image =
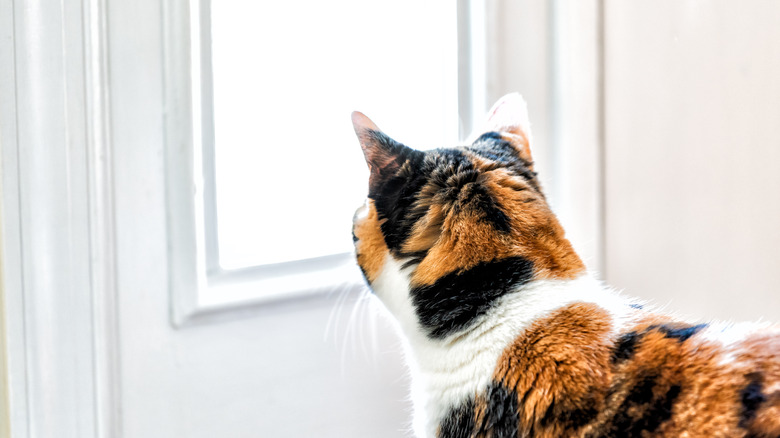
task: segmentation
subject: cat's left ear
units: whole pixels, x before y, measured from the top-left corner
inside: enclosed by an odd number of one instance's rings
[[[370,171],[369,184],[369,194],[373,193],[387,178],[394,176],[406,159],[422,153],[397,142],[385,134],[367,117],[356,110],[352,115],[352,122],[364,154],[365,159]]]
[[[498,100],[488,112],[486,117],[481,126],[474,131],[468,142],[470,144],[482,135],[489,132],[498,132],[513,145],[523,159],[532,163],[531,148],[532,137],[526,102],[519,93],[512,93],[504,96]]]

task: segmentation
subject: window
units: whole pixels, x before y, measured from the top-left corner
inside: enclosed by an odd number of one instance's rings
[[[334,2],[240,3],[233,1],[192,0],[188,6],[190,19],[179,34],[168,35],[166,83],[169,107],[167,163],[172,286],[174,297],[174,320],[180,323],[231,306],[328,290],[361,281],[351,253],[350,223],[352,215],[367,192],[367,170],[348,116],[354,109],[366,113],[389,135],[418,149],[456,144],[460,133],[469,128],[474,101],[473,72],[458,67],[479,65],[464,59],[473,56],[473,24],[462,22],[476,8],[468,2],[439,0],[421,3],[413,0],[368,2],[348,0]]]
[[[211,9],[216,207],[219,267],[226,270],[316,258],[351,251],[349,228],[352,213],[366,195],[367,171],[348,117],[352,110],[363,111],[399,140],[407,139],[416,146],[441,146],[457,142],[457,21],[454,3],[445,0],[421,3],[413,0],[370,2],[355,0],[324,2],[314,0],[305,2],[250,3],[233,1],[212,2]]]

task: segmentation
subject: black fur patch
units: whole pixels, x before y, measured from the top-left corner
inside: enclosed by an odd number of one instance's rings
[[[740,398],[742,406],[742,410],[740,416],[739,426],[743,428],[748,427],[750,423],[756,415],[762,404],[766,401],[766,397],[763,392],[762,376],[758,373],[752,373],[746,376],[750,383],[740,392]]]
[[[497,383],[492,383],[487,390],[487,405],[484,418],[479,426],[482,433],[487,436],[490,431],[489,436],[500,437],[516,437],[519,425],[518,404],[517,394],[504,386]],[[478,433],[477,436],[483,436]]]
[[[665,337],[675,339],[680,342],[684,342],[697,333],[708,326],[708,324],[700,324],[692,326],[687,326],[677,327],[664,324],[665,325],[652,326],[648,328],[648,332],[656,329],[665,335]]]
[[[505,165],[528,182],[536,192],[543,195],[538,182],[537,173],[532,170],[533,163],[522,158],[518,153],[515,147],[509,142],[503,139],[498,132],[489,132],[482,135],[467,149],[476,154]]]
[[[637,332],[630,332],[621,335],[618,339],[612,353],[611,359],[613,364],[628,360],[632,357],[635,351],[637,342],[640,336]]]
[[[600,433],[592,436],[641,437],[646,433],[653,433],[666,421],[671,417],[674,404],[682,389],[680,385],[673,384],[661,390],[657,374],[648,374],[641,378],[630,390],[612,418],[606,423]]]
[[[399,251],[403,242],[408,238],[413,226],[426,212],[422,211],[411,215],[410,208],[414,203],[420,190],[426,184],[427,176],[423,171],[424,153],[406,148],[397,160],[402,160],[397,172],[384,178],[382,183],[373,188],[369,192],[369,198],[373,199],[380,220],[385,219],[380,226],[387,245],[391,251]]]
[[[410,252],[406,252],[401,255],[406,259],[402,265],[402,269],[405,269],[411,266],[417,265],[421,263],[423,259],[427,256],[429,250],[422,250],[424,251]]]
[[[453,408],[447,413],[441,422],[439,428],[438,438],[466,438],[471,436],[476,427],[475,418],[475,403],[473,398],[469,398],[461,405]]]
[[[657,383],[658,376],[655,374],[648,374],[639,379],[639,380],[627,395],[622,406],[623,407],[645,404],[651,402],[653,397],[653,390]],[[621,412],[626,409],[620,409]]]
[[[684,342],[708,326],[708,324],[700,324],[692,326],[677,326],[665,324],[659,325],[652,325],[640,333],[634,331],[622,334],[617,340],[612,353],[612,363],[615,364],[631,359],[635,352],[637,346],[643,336],[652,331],[658,331],[668,338],[674,339],[680,342]]]
[[[439,438],[466,438],[475,436],[508,437],[514,437],[518,436],[519,420],[517,394],[499,383],[493,382],[486,389],[483,397],[479,403],[485,402],[484,406],[478,406],[473,398],[469,398],[460,405],[451,409],[440,424]]]
[[[511,143],[503,139],[500,133],[496,132],[488,132],[483,134],[475,140],[469,150],[493,161],[499,162],[507,164],[511,164],[521,159],[514,148]]]
[[[507,234],[510,230],[510,219],[497,203],[492,195],[488,192],[486,187],[477,183],[473,183],[461,189],[461,197],[456,207],[463,205],[471,207],[481,213],[484,220],[488,222],[497,230]]]
[[[422,159],[424,153],[407,147],[391,138],[382,132],[378,131],[368,130],[366,134],[372,139],[371,143],[375,146],[376,152],[372,153],[366,157],[368,161],[372,176],[369,186],[369,197],[373,198],[384,182],[395,175],[403,164],[409,160],[418,161]]]
[[[597,416],[599,412],[597,408],[596,401],[592,399],[586,399],[581,402],[580,405],[574,408],[562,406],[553,400],[540,421],[542,426],[548,426],[554,423],[558,424],[568,430],[577,430],[593,421]]]
[[[512,291],[517,287],[528,282],[533,277],[533,262],[521,257],[510,257],[504,259],[481,263],[468,270],[461,272],[456,271],[440,278],[432,285],[412,288],[411,296],[421,323],[428,329],[430,338],[441,338],[468,327],[478,317],[487,312],[498,298]]]

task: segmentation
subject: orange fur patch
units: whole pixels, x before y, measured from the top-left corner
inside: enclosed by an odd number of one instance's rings
[[[422,251],[426,251],[434,246],[440,238],[442,225],[447,214],[444,207],[440,204],[431,204],[428,208],[426,215],[415,224],[408,240],[404,243],[403,248],[404,252],[411,253]]]
[[[467,270],[480,263],[502,258],[512,255],[509,245],[509,237],[501,235],[489,224],[473,213],[467,212],[462,212],[458,214],[451,214],[444,218],[441,227],[441,231],[433,247],[429,250],[427,255],[418,266],[412,277],[412,283],[416,285],[425,285],[432,284],[439,278],[452,272]],[[419,242],[418,238],[409,241]]]
[[[536,270],[537,278],[572,279],[586,270],[584,264],[572,247],[561,225],[542,197],[531,192],[530,188],[518,191],[517,185],[521,183],[517,177],[513,177],[504,170],[496,170],[487,173],[485,184],[498,201],[502,208],[512,221],[512,240],[516,253],[532,261]]]
[[[534,436],[545,437],[568,436],[565,421],[554,421],[549,424],[541,424],[542,419],[551,408],[551,415],[582,409],[601,410],[605,402],[604,393],[600,389],[608,385],[612,377],[610,365],[610,343],[608,337],[612,324],[610,315],[598,306],[587,303],[576,303],[558,310],[548,317],[535,322],[501,355],[493,379],[518,395],[521,429],[526,428],[535,432]]]
[[[381,224],[378,218],[378,214],[373,201],[369,199],[366,207],[368,210],[366,217],[357,221],[354,225],[353,231],[358,240],[356,247],[357,260],[364,272],[369,282],[373,282],[377,277],[381,271],[388,253],[388,249],[381,231]]]

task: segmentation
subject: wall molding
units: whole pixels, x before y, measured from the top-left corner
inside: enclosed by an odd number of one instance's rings
[[[26,338],[23,314],[22,275],[21,230],[18,163],[16,96],[16,78],[15,13],[13,0],[0,0],[0,155],[0,171],[2,195],[0,199],[0,245],[1,279],[0,294],[0,335],[3,339],[0,343],[0,382],[0,416],[6,420],[0,427],[0,438],[25,438],[29,436],[28,429],[26,361]]]
[[[2,135],[2,267],[8,391],[9,430],[5,431],[12,438],[43,436],[74,437],[115,437],[120,435],[119,346],[116,303],[117,299],[114,230],[108,68],[105,0],[85,0],[42,5],[12,0],[3,0],[0,16],[4,36],[0,50],[0,131]]]
[[[113,146],[111,132],[109,58],[108,53],[107,0],[84,0],[85,71],[86,87],[87,136],[90,214],[90,239],[93,309],[93,327],[95,375],[97,437],[121,437],[121,404],[120,343],[118,302],[116,226],[115,222]]]

